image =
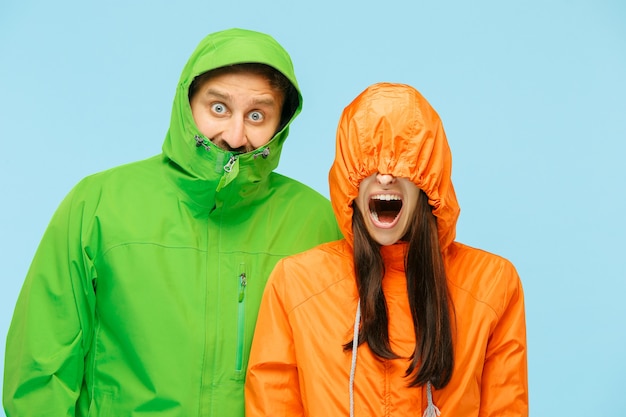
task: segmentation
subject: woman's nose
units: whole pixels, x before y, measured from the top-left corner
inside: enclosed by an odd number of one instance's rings
[[[389,185],[394,183],[395,181],[395,177],[389,174],[384,174],[378,173],[376,177],[378,183],[382,185]]]

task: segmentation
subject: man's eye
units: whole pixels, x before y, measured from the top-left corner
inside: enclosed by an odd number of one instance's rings
[[[254,121],[262,121],[263,119],[263,115],[261,112],[257,111],[254,111],[249,114],[250,119]]]
[[[211,107],[212,111],[218,114],[221,114],[225,112],[226,110],[226,106],[221,103],[213,103]]]

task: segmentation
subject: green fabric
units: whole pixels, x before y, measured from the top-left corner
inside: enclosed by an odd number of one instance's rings
[[[39,246],[18,300],[7,339],[3,399],[7,416],[236,416],[244,416],[243,385],[256,314],[268,274],[280,258],[340,237],[328,200],[307,186],[271,171],[276,168],[288,126],[276,135],[267,146],[239,157],[226,182],[222,179],[230,154],[212,145],[198,132],[192,118],[187,96],[189,84],[195,76],[210,69],[238,62],[264,62],[280,70],[297,86],[289,56],[271,37],[254,32],[235,29],[208,36],[202,41],[183,70],[174,102],[170,126],[161,155],[86,177],[68,194],[54,215]],[[205,145],[196,146],[198,137]]]

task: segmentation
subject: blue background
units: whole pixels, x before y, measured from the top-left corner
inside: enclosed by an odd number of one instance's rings
[[[526,293],[531,416],[625,416],[626,332],[626,270],[624,263],[626,152],[626,4],[620,0],[438,1],[240,1],[69,1],[3,0],[0,4],[0,324],[1,356],[14,305],[32,256],[54,210],[71,187],[87,174],[159,153],[166,130],[178,76],[192,50],[207,33],[235,26],[269,32],[290,51],[304,96],[304,111],[294,123],[278,169],[328,195],[327,175],[334,153],[334,135],[341,110],[369,84],[381,81],[403,82],[418,88],[441,115],[454,154],[453,178],[462,210],[457,235],[459,241],[503,255],[517,265]]]

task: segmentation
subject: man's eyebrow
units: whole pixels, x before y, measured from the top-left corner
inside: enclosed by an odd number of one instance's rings
[[[213,96],[217,98],[223,100],[227,101],[226,100],[230,99],[230,95],[221,91],[211,88],[210,87],[207,91],[207,95],[209,96]]]
[[[257,97],[252,100],[252,104],[255,105],[266,105],[273,106],[276,102],[272,96],[264,96],[262,97]]]
[[[257,97],[253,98],[251,103],[254,105],[264,105],[273,106],[277,101],[270,95],[263,95],[265,96]],[[221,100],[226,101],[230,100],[231,98],[230,94],[210,87],[207,91],[207,96],[214,97]]]

